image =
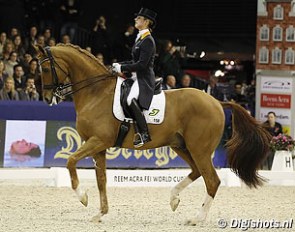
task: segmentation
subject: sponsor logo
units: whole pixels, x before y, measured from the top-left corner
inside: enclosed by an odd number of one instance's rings
[[[161,111],[158,109],[152,109],[150,113],[149,112],[149,116],[155,116]]]
[[[262,107],[277,108],[285,108],[290,109],[291,107],[291,95],[275,94],[268,94],[262,93],[261,96],[261,105]]]
[[[286,92],[291,93],[292,91],[292,79],[290,78],[271,77],[270,77],[262,77],[261,80],[261,89],[262,91],[273,92]]]

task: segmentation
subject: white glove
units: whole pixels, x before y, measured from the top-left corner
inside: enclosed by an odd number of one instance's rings
[[[118,63],[113,63],[112,66],[112,70],[117,73],[121,73],[121,65]]]

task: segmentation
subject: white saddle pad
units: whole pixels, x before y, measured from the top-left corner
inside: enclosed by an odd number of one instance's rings
[[[147,123],[152,124],[160,124],[163,122],[165,113],[165,102],[166,104],[165,98],[165,94],[163,90],[160,94],[156,95],[153,96],[152,102],[150,107],[149,110],[144,110],[143,112],[145,116]],[[121,87],[121,85],[124,80],[123,78],[119,77],[118,76],[115,91],[113,106],[113,111],[114,115],[118,120],[122,121],[126,118],[125,117],[122,107],[120,103]]]

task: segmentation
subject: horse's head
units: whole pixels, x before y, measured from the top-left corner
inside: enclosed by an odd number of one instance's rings
[[[50,105],[58,103],[59,101],[63,99],[61,92],[62,87],[61,87],[65,82],[68,76],[69,76],[68,72],[65,67],[62,67],[62,64],[58,63],[55,59],[54,56],[51,51],[50,47],[47,47],[43,48],[40,46],[36,46],[35,49],[37,53],[37,57],[39,61],[39,64],[41,68],[41,74],[43,94],[43,99]]]

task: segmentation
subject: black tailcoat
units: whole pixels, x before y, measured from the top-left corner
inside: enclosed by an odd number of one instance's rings
[[[153,96],[155,85],[155,76],[153,68],[154,64],[154,60],[156,49],[155,42],[152,36],[149,34],[145,36],[144,35],[135,43],[132,49],[132,56],[133,60],[128,62],[121,62],[121,72],[136,72],[139,86],[139,95],[138,102],[141,108],[148,110],[150,106]]]

